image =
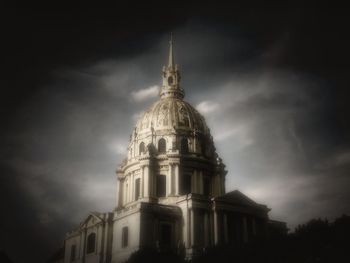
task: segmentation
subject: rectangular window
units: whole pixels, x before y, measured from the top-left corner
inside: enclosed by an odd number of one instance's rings
[[[127,247],[128,245],[128,227],[123,227],[122,230],[122,248]]]

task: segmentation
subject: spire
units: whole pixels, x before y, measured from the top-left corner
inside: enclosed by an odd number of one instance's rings
[[[169,60],[168,67],[170,68],[174,68],[174,62],[173,47],[173,37],[171,32],[171,34],[169,44],[170,44],[169,49]]]
[[[180,98],[180,99],[184,98],[184,91],[180,86],[180,73],[177,66],[174,62],[173,47],[173,38],[172,33],[170,38],[169,45],[169,57],[168,66],[164,66],[163,69],[163,84],[160,93],[160,97],[163,98],[167,98],[171,97]]]

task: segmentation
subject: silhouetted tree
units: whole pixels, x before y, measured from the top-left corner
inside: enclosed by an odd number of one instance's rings
[[[240,246],[224,247],[217,247],[206,250],[206,252],[192,260],[193,263],[207,263],[211,262],[218,263],[226,263],[230,262],[241,263],[254,263],[258,262],[275,263],[282,263],[303,262],[311,263],[342,262],[350,262],[350,253],[348,247],[350,243],[350,216],[344,215],[336,219],[333,223],[329,223],[327,219],[313,219],[306,223],[298,226],[295,230],[295,232],[285,236],[276,237],[264,242],[256,242],[245,244]]]

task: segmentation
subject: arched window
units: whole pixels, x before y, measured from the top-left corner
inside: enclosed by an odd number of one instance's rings
[[[140,178],[137,178],[135,181],[135,200],[138,200],[140,196]]]
[[[166,142],[164,138],[161,138],[158,142],[158,152],[161,153],[165,153],[166,151]]]
[[[181,153],[188,153],[189,149],[188,145],[188,141],[187,138],[182,138],[181,141]]]
[[[92,234],[89,234],[87,241],[87,253],[93,253],[95,251],[96,235],[95,233],[90,233]]]
[[[144,142],[141,142],[139,146],[139,154],[142,155],[140,154],[145,153],[145,146]]]
[[[122,230],[122,248],[124,248],[128,246],[128,227],[123,227]]]
[[[156,182],[156,193],[157,197],[165,197],[166,195],[166,176],[164,175],[157,175]]]

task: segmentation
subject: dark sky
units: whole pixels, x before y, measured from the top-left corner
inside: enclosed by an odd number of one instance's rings
[[[125,155],[129,135],[139,115],[157,99],[157,93],[161,80],[161,68],[166,62],[169,34],[173,31],[175,39],[175,60],[179,64],[187,100],[204,115],[211,130],[218,152],[229,170],[226,182],[227,190],[239,189],[256,201],[267,204],[272,209],[270,216],[275,219],[287,221],[291,228],[314,217],[334,218],[350,211],[350,169],[349,84],[350,60],[349,8],[321,3],[316,6],[298,6],[294,3],[256,5],[249,1],[244,4],[235,1],[235,5],[167,3],[159,4],[142,4],[134,3],[111,6],[65,6],[61,5],[8,7],[3,10],[2,63],[0,152],[1,220],[0,250],[4,250],[17,262],[43,262],[63,241],[65,232],[75,227],[91,211],[107,212],[113,210],[115,191],[115,169]]]

